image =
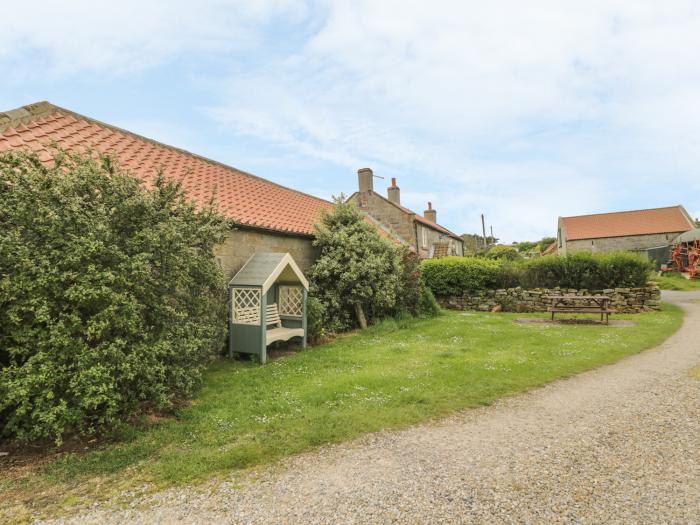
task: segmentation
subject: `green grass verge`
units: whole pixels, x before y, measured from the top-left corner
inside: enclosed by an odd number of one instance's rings
[[[700,279],[692,279],[694,280],[687,279],[679,273],[667,273],[660,276],[654,276],[653,281],[657,283],[662,290],[687,291],[700,291]]]
[[[266,463],[325,444],[340,442],[380,429],[400,428],[466,408],[488,404],[502,396],[513,394],[607,363],[659,344],[682,324],[682,310],[665,304],[661,312],[613,317],[634,320],[635,326],[516,324],[513,319],[524,315],[447,312],[435,319],[393,320],[261,367],[222,359],[210,367],[196,401],[173,417],[147,426],[126,428],[110,444],[86,453],[69,455],[0,484],[0,505],[18,515],[28,500],[43,505],[67,505],[96,499],[146,482],[162,487],[207,479],[239,469]]]

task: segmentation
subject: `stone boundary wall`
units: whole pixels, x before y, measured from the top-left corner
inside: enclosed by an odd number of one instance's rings
[[[443,308],[457,310],[466,310],[489,311],[500,305],[504,311],[517,312],[546,312],[551,303],[546,297],[552,295],[607,295],[611,297],[611,306],[617,313],[636,313],[660,309],[660,290],[656,284],[641,288],[620,288],[600,290],[584,290],[555,288],[551,289],[540,288],[532,289],[514,288],[469,292],[460,297],[437,297],[438,302]]]

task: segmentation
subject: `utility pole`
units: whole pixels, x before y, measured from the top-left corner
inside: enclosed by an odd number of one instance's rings
[[[485,219],[484,214],[481,214],[482,230],[484,243],[484,247],[487,247],[488,243],[487,242],[485,224]]]
[[[490,226],[490,236],[493,242],[494,239],[495,240],[493,232],[493,226]]]

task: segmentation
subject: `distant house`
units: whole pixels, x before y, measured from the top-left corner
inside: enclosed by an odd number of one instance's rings
[[[679,234],[695,228],[695,222],[683,207],[679,205],[670,207],[566,217],[560,217],[558,224],[557,247],[559,254],[563,254],[583,251],[596,252],[627,251],[640,251],[667,246]]]
[[[278,252],[289,252],[303,271],[307,271],[318,256],[312,244],[315,224],[319,218],[322,210],[332,208],[332,203],[280,185],[229,166],[92,119],[45,102],[41,102],[0,114],[0,152],[10,150],[27,150],[37,153],[42,160],[49,162],[51,143],[71,151],[95,151],[116,156],[121,167],[147,182],[154,179],[161,169],[166,176],[180,181],[189,198],[202,207],[212,200],[218,211],[231,220],[233,227],[226,241],[214,250],[228,280],[240,269],[252,254],[259,251]]]
[[[387,198],[375,192],[373,186],[374,178],[372,170],[368,168],[358,170],[359,189],[349,197],[348,201],[355,203],[358,208],[377,221],[414,250],[422,258],[429,258],[453,255],[463,255],[463,241],[461,237],[437,223],[437,213],[430,202],[423,216],[401,205],[400,198],[400,190],[396,183],[396,179],[392,178],[392,184],[387,190]]]

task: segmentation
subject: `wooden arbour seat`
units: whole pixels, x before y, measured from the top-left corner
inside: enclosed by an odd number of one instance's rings
[[[278,308],[277,303],[273,303],[266,306],[266,346],[276,341],[287,341],[294,337],[304,337],[304,328],[293,328],[283,327]],[[276,326],[273,328],[268,328],[272,325]]]

